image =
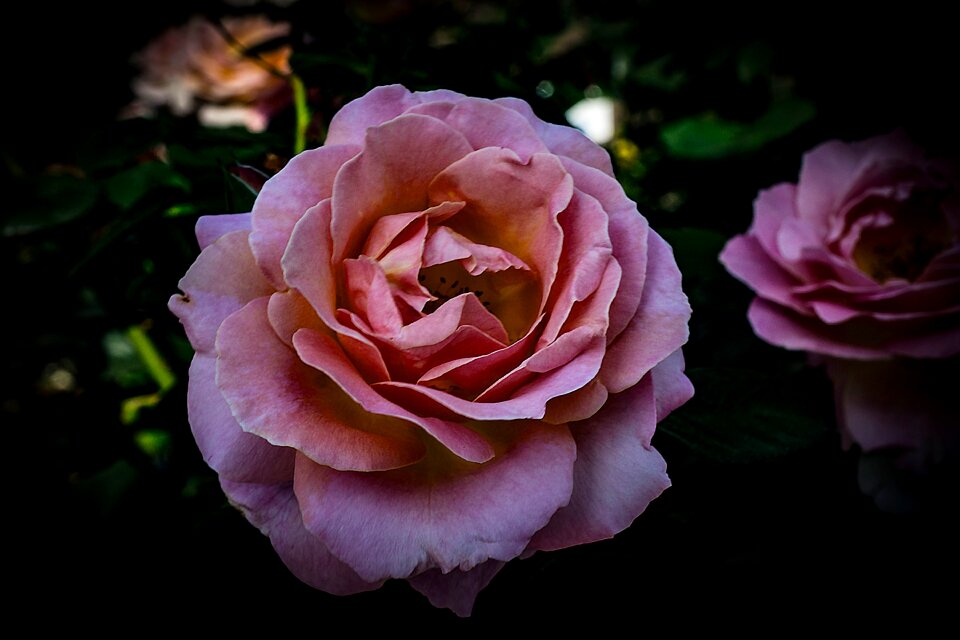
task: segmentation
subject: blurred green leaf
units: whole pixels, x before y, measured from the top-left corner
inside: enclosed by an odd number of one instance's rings
[[[812,414],[809,399],[797,390],[805,387],[786,380],[773,379],[764,373],[737,369],[712,368],[708,369],[691,369],[687,373],[696,390],[694,398],[663,421],[658,427],[658,431],[683,443],[701,457],[725,463],[746,463],[772,459],[810,447],[826,433],[827,425]]]
[[[71,175],[50,175],[33,179],[27,186],[28,191],[19,207],[15,204],[12,213],[3,220],[2,232],[4,236],[21,235],[57,226],[78,218],[92,209],[98,198],[99,190],[96,184],[89,180]]]
[[[673,247],[675,256],[685,280],[691,277],[707,279],[723,273],[718,260],[718,256],[727,240],[726,236],[716,231],[704,228],[685,227],[660,229],[659,232],[668,242]]]
[[[251,211],[257,194],[242,178],[230,172],[224,171],[224,175],[227,206],[228,210],[234,212],[247,212]]]
[[[122,210],[128,210],[150,192],[162,188],[171,188],[189,193],[191,185],[187,178],[175,171],[167,164],[160,162],[148,162],[129,169],[113,176],[106,181],[106,191],[108,198]]]
[[[110,331],[103,336],[102,343],[107,356],[107,365],[104,375],[122,388],[132,388],[147,385],[151,379],[130,338],[120,331]]]
[[[737,61],[737,73],[741,83],[748,84],[755,79],[770,75],[772,63],[773,51],[769,44],[762,42],[753,42],[740,49]]]
[[[371,73],[371,66],[349,57],[314,53],[298,53],[291,55],[290,64],[294,72],[301,75],[315,73],[319,70],[324,70],[332,67],[346,69],[366,79]]]
[[[752,123],[736,122],[720,118],[715,114],[709,113],[684,119],[664,126],[661,131],[661,138],[669,153],[675,157],[693,159],[713,159],[753,151],[792,132],[815,116],[815,108],[811,103],[801,100],[789,99],[777,102],[762,116]]]
[[[160,429],[145,429],[135,432],[134,439],[139,449],[155,461],[160,461],[168,456],[172,439],[169,433]]]
[[[127,329],[127,336],[151,377],[161,392],[165,392],[174,386],[177,379],[147,334],[143,327],[135,325]]]

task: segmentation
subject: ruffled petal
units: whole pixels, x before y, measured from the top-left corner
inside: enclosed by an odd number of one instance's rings
[[[213,352],[217,330],[225,318],[255,298],[271,295],[274,290],[257,267],[247,242],[249,231],[234,231],[226,234],[204,249],[177,285],[185,294],[172,296],[168,303],[169,309],[179,318],[194,349],[198,352],[209,353]]]
[[[354,146],[328,145],[301,153],[290,160],[283,170],[268,180],[255,201],[252,214],[252,232],[250,238],[251,247],[259,265],[270,281],[279,290],[286,289],[281,261],[297,221],[311,208],[331,196],[335,177],[341,166],[357,154],[361,148]]]
[[[338,145],[343,144],[362,145],[368,128],[377,126],[400,115],[410,108],[420,103],[421,100],[413,95],[403,86],[396,84],[392,85],[376,87],[363,96],[344,105],[331,119],[325,142],[326,145]]]
[[[490,582],[505,564],[504,562],[489,560],[468,571],[455,570],[445,574],[437,569],[432,569],[407,579],[411,586],[425,596],[434,607],[448,608],[461,617],[470,617],[477,596]]]
[[[529,104],[522,100],[508,97],[493,101],[516,111],[525,117],[546,145],[550,151],[560,156],[568,157],[583,164],[597,169],[614,178],[612,163],[608,152],[577,130],[567,126],[551,124],[545,122],[535,115]]]
[[[628,527],[646,508],[648,504],[670,486],[665,461],[649,444],[657,419],[657,413],[653,382],[649,375],[633,387],[610,398],[604,408],[590,419],[572,425],[571,429],[577,444],[577,460],[574,467],[574,489],[569,505],[557,512],[551,520],[531,541],[527,551],[547,551],[609,538]]]
[[[233,231],[251,231],[251,213],[240,213],[238,214],[228,214],[201,216],[197,220],[195,227],[195,233],[201,250],[212,244],[222,236]]]
[[[570,497],[576,449],[567,428],[536,423],[513,424],[484,426],[485,430],[503,443],[504,449],[491,461],[479,467],[450,459],[435,459],[407,470],[378,473],[343,473],[318,465],[301,455],[296,462],[295,488],[307,526],[336,555],[366,580],[375,581],[390,577],[403,578],[431,569],[467,571],[488,560],[506,561],[518,556],[531,538]]]
[[[491,445],[480,435],[463,425],[411,412],[379,395],[359,374],[351,365],[338,345],[328,336],[305,328],[294,335],[294,342],[298,354],[304,362],[327,375],[349,396],[365,410],[375,415],[397,418],[411,422],[419,426],[457,456],[472,462],[485,462],[494,456],[494,451]]]
[[[218,335],[217,383],[238,422],[245,431],[255,434],[276,445],[293,447],[318,463],[337,469],[366,471],[390,469],[411,464],[421,459],[426,450],[414,426],[403,420],[388,416],[368,414],[329,380],[301,362],[293,351],[278,338],[268,322],[267,299],[258,299],[230,316],[223,324]]]
[[[308,585],[334,595],[347,595],[377,589],[382,585],[382,581],[369,582],[362,579],[352,569],[332,555],[323,543],[304,527],[298,503],[291,482],[279,484],[254,484],[234,482],[221,477],[220,484],[232,504],[243,512],[246,518],[263,533],[269,537],[276,552],[291,572]]]
[[[641,303],[637,314],[626,329],[608,348],[600,374],[600,379],[611,393],[617,393],[637,383],[649,370],[683,345],[689,336],[688,324],[691,313],[691,308],[681,287],[681,275],[674,258],[671,247],[655,232],[650,231],[648,249],[648,270]]]
[[[427,202],[428,185],[442,171],[471,152],[472,148],[462,134],[433,118],[410,113],[368,130],[362,152],[343,166],[336,178],[333,194],[331,228],[334,264],[338,264],[345,258],[356,256],[377,220],[385,215],[424,210],[431,204]],[[436,204],[461,198],[443,198],[431,203]]]
[[[653,382],[657,408],[657,422],[661,421],[674,410],[683,405],[693,397],[694,393],[693,385],[684,373],[685,363],[682,350],[678,349],[659,364],[652,369],[650,374]]]
[[[233,481],[271,483],[289,480],[293,474],[294,451],[288,448],[274,446],[258,436],[244,432],[232,414],[215,383],[216,361],[213,356],[197,353],[190,364],[187,397],[188,417],[192,432],[205,462],[222,477]]]

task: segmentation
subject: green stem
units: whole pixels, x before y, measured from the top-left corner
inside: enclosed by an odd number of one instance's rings
[[[296,123],[294,149],[294,153],[298,154],[304,151],[306,147],[306,135],[310,122],[311,116],[307,102],[306,89],[301,79],[295,74],[290,74],[289,79],[293,92],[294,103],[296,118]]]

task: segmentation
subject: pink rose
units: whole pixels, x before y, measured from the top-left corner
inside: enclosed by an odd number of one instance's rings
[[[475,597],[506,561],[519,556],[609,538],[629,525],[669,484],[663,460],[650,443],[657,421],[692,396],[681,353],[690,311],[670,247],[651,229],[613,177],[608,154],[574,129],[544,123],[519,99],[484,100],[444,90],[413,94],[397,85],[377,88],[344,107],[331,121],[326,146],[302,153],[265,184],[250,214],[202,217],[196,226],[202,252],[169,302],[197,352],[190,369],[188,412],[194,436],[232,503],[269,537],[284,562],[302,580],[326,592],[345,594],[376,588],[389,578],[406,579],[434,603],[468,616]]]
[[[176,115],[185,115],[195,111],[202,124],[212,127],[243,126],[253,132],[264,130],[273,114],[288,103],[291,95],[288,82],[283,76],[290,73],[289,60],[292,50],[290,46],[283,46],[258,54],[259,61],[245,54],[246,50],[290,34],[290,24],[274,23],[262,16],[224,17],[221,29],[204,18],[194,17],[187,25],[167,30],[148,45],[135,59],[143,72],[134,80],[133,87],[137,100],[129,111],[135,115],[151,115],[159,106],[166,106]]]
[[[956,166],[929,158],[900,132],[849,144],[831,140],[805,155],[798,184],[781,184],[758,194],[753,224],[748,233],[731,239],[720,256],[726,268],[758,293],[749,310],[749,319],[758,336],[774,344],[825,356],[835,386],[838,418],[845,437],[858,443],[867,452],[884,450],[897,452],[897,466],[925,473],[947,460],[949,451],[959,445],[960,421],[956,400],[947,401],[947,385],[935,381],[950,369],[956,371],[960,349],[960,204]],[[883,504],[882,492],[893,489],[875,478],[863,478],[861,484]]]

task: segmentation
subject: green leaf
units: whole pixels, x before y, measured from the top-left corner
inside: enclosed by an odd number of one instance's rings
[[[108,467],[89,477],[76,481],[75,490],[84,498],[94,503],[102,516],[106,516],[116,509],[122,500],[134,487],[140,476],[138,470],[125,459],[120,459]]]
[[[97,200],[99,191],[95,183],[89,180],[70,175],[57,175],[55,176],[42,176],[30,182],[24,202],[19,207],[15,205],[12,213],[3,221],[2,232],[4,236],[22,235],[57,226],[79,218],[92,209]]]
[[[725,120],[712,113],[708,113],[681,120],[664,126],[661,131],[661,139],[670,154],[677,158],[700,159],[715,159],[753,151],[791,133],[814,117],[815,109],[811,103],[801,100],[789,99],[774,103],[766,113],[754,122],[748,123]]]
[[[122,210],[128,210],[152,191],[163,188],[171,188],[186,192],[190,191],[190,182],[182,175],[173,170],[169,165],[161,162],[149,162],[131,168],[112,177],[106,181],[106,190],[108,198]]]
[[[687,79],[686,73],[680,70],[673,70],[669,68],[672,61],[673,55],[666,55],[645,64],[634,70],[632,77],[638,84],[670,93],[676,92],[686,83]]]
[[[723,273],[718,260],[718,256],[728,238],[721,233],[708,229],[691,227],[671,228],[660,229],[659,232],[673,248],[676,259],[685,280],[692,278],[708,279]]]
[[[658,432],[680,441],[700,457],[726,463],[747,463],[773,459],[810,447],[827,432],[827,423],[812,413],[811,403],[805,392],[805,386],[795,379],[781,379],[756,371],[719,369],[692,369],[687,372],[697,392],[691,401],[673,413],[658,426]]]

